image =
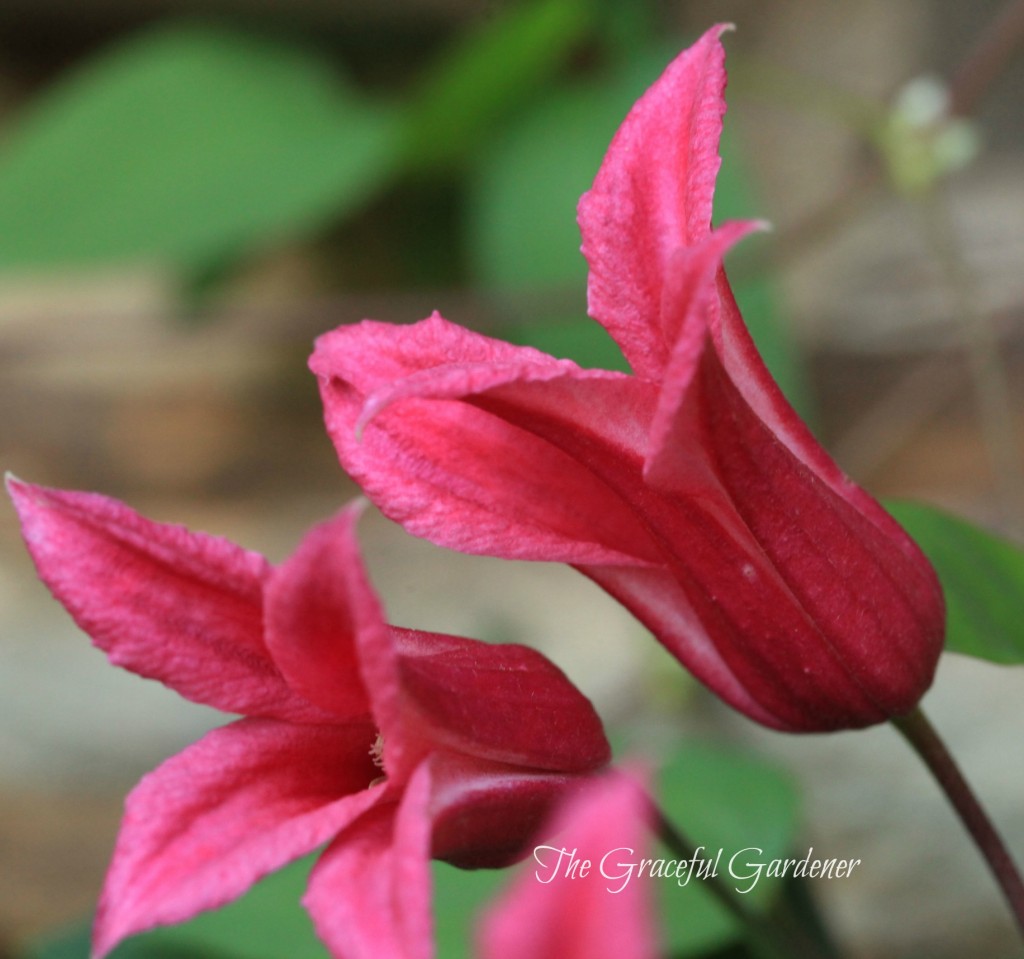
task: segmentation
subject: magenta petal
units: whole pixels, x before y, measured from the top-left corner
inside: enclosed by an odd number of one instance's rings
[[[187,698],[229,712],[300,721],[323,721],[325,714],[289,689],[269,656],[263,640],[262,589],[270,569],[264,558],[217,537],[187,531],[184,527],[151,522],[115,500],[97,494],[59,491],[8,479],[8,488],[20,516],[24,538],[41,578],[76,621],[115,664],[143,676],[160,680]]]
[[[244,719],[213,731],[145,777],[127,798],[126,811],[99,907],[94,934],[94,954],[102,957],[124,938],[157,925],[176,923],[231,901],[266,874],[316,848],[379,801],[384,788],[367,788],[378,773],[369,756],[375,730],[368,724],[330,726],[296,725],[261,719]]]
[[[313,919],[318,934],[337,959],[431,959],[434,953],[431,901],[429,800],[431,783],[426,763],[413,772],[399,805],[380,805],[352,824],[325,852],[313,870],[304,902]]]
[[[267,644],[275,662],[292,688],[335,716],[347,719],[370,716],[371,707],[360,671],[359,656],[355,638],[356,628],[350,592],[353,570],[362,563],[354,531],[357,509],[350,508],[331,521],[321,524],[308,533],[295,553],[271,575],[266,590]]]
[[[652,913],[652,883],[660,880],[634,877],[628,882],[602,875],[602,870],[614,878],[624,873],[617,863],[649,858],[646,804],[640,783],[619,773],[592,781],[562,807],[549,831],[553,838],[540,845],[534,859],[499,900],[493,903],[480,924],[478,953],[481,959],[505,959],[512,956],[534,959],[655,959],[660,953]],[[586,875],[569,878],[555,867],[562,847],[592,864]]]
[[[639,444],[655,391],[620,374],[585,371],[527,348],[513,347],[461,329],[436,317],[405,327],[369,322],[339,329],[319,339],[310,366],[319,377],[328,428],[343,465],[385,513],[415,534],[463,551],[556,561],[630,564],[645,561],[646,537],[634,514],[588,466],[539,434],[550,422],[586,442],[588,428],[596,435],[588,449],[614,457]]]
[[[697,244],[710,229],[714,183],[720,162],[717,150],[725,104],[724,53],[719,38],[725,26],[711,28],[697,43],[682,53],[634,106],[614,138],[591,190],[579,201],[578,218],[583,238],[583,252],[590,266],[588,297],[590,314],[607,328],[640,378],[658,380],[668,360],[674,342],[664,336],[662,291],[670,284],[671,259],[677,248]]]
[[[463,638],[396,629],[398,641],[400,678],[406,709],[415,712],[414,728],[433,744],[479,758],[539,769],[567,772],[588,771],[604,765],[611,756],[600,720],[590,703],[552,662],[536,651],[519,645],[494,645]]]

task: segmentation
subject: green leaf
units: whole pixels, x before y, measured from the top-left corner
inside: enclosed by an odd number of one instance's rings
[[[409,167],[420,172],[458,162],[474,151],[483,138],[510,110],[529,99],[556,72],[591,24],[589,0],[535,0],[510,7],[485,20],[482,26],[460,37],[452,48],[445,50],[423,79],[408,113],[403,154]]]
[[[437,947],[436,954],[440,959],[472,959],[476,956],[475,943],[476,924],[482,910],[496,898],[512,879],[514,870],[460,870],[445,863],[433,862],[432,869],[434,888],[434,910]]]
[[[552,93],[499,137],[482,161],[471,184],[467,225],[471,265],[478,280],[493,288],[507,290],[569,286],[580,289],[581,315],[586,266],[579,249],[580,241],[575,212],[579,197],[590,185],[617,126],[633,99],[636,86],[604,81],[597,85],[570,85]]]
[[[933,507],[909,502],[889,502],[886,507],[917,542],[933,564],[941,581],[947,604],[947,650],[1002,664],[1024,664],[1024,548]]]
[[[668,819],[688,837],[694,847],[704,847],[700,855],[715,858],[721,850],[717,873],[722,881],[735,884],[729,875],[729,861],[735,854],[738,873],[746,872],[746,861],[765,863],[777,858],[792,858],[799,817],[799,795],[791,778],[777,767],[735,752],[705,745],[688,745],[679,750],[661,773],[657,798]],[[660,913],[670,956],[695,955],[716,948],[740,936],[736,922],[706,889],[706,881],[694,879],[680,888],[674,881],[657,881]],[[762,878],[743,899],[747,907],[764,912],[782,891],[782,879]]]
[[[0,269],[133,260],[164,262],[188,271],[203,271],[253,249],[304,235],[361,204],[385,179],[395,152],[396,117],[346,87],[327,62],[298,46],[221,27],[188,23],[153,28],[110,50],[66,78],[29,106],[0,149]]]
[[[241,898],[223,908],[201,914],[191,921],[175,926],[160,928],[125,941],[111,953],[111,959],[282,959],[327,959],[327,952],[314,934],[311,921],[300,904],[314,857],[307,857],[265,878]],[[90,951],[90,933],[87,925],[59,936],[34,943],[24,952],[23,959],[87,959]]]

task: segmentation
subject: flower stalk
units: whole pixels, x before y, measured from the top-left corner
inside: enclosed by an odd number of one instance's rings
[[[799,956],[809,959],[833,959],[834,954],[824,949],[802,925],[791,921],[785,916],[762,915],[750,909],[743,898],[713,873],[704,879],[704,887],[736,921],[744,931],[747,943],[760,959],[788,959]],[[653,800],[649,799],[652,829],[663,844],[681,859],[693,859],[696,854],[696,846],[666,815]]]
[[[905,716],[893,719],[893,723],[921,758],[946,795],[997,881],[1012,912],[1020,932],[1024,937],[1024,882],[1003,841],[943,742],[920,708],[916,708]]]

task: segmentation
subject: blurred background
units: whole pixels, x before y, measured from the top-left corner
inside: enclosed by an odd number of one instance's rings
[[[32,482],[110,493],[152,517],[223,534],[280,561],[309,526],[357,493],[335,462],[306,360],[316,334],[365,317],[406,322],[439,310],[451,321],[599,366],[622,366],[614,347],[585,315],[585,275],[573,212],[625,110],[675,53],[714,22],[728,20],[729,109],[715,219],[757,215],[775,226],[734,253],[729,271],[754,334],[784,389],[846,471],[879,496],[925,499],[1019,539],[1024,527],[1021,415],[1024,384],[1024,4],[1018,2],[754,0],[541,0],[483,3],[466,0],[1,0],[0,5],[0,466]],[[451,555],[412,540],[372,513],[360,529],[374,576],[394,623],[542,646],[596,702],[609,724],[668,751],[677,736],[768,754],[803,786],[802,841],[865,860],[858,879],[816,889],[849,957],[1018,955],[1000,899],[924,774],[892,731],[796,739],[763,733],[728,713],[687,680],[616,604],[571,571]],[[25,955],[51,931],[91,914],[116,830],[123,795],[141,774],[219,720],[156,686],[112,670],[37,583],[9,508],[0,510],[0,956]],[[1019,855],[1024,856],[1019,675],[947,656],[927,704]]]

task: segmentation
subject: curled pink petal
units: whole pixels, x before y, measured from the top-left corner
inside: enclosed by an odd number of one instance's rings
[[[405,328],[367,322],[322,336],[309,363],[320,380],[327,427],[345,467],[384,512],[413,532],[466,552],[489,552],[499,540],[506,556],[572,562],[642,563],[643,537],[635,517],[589,468],[531,431],[530,415],[569,422],[579,431],[565,404],[588,415],[596,432],[617,420],[604,415],[612,404],[620,413],[652,403],[656,395],[616,373],[584,373],[572,364],[462,330],[436,316]],[[521,423],[455,399],[484,393],[498,401],[506,394],[534,406]],[[553,482],[573,501],[600,505],[600,510],[575,512],[550,496]],[[609,440],[620,448],[641,440],[637,431],[625,427]],[[390,389],[384,376],[402,370],[401,388]],[[577,379],[593,378],[593,388],[581,395]],[[488,372],[481,358],[493,353],[495,366]],[[465,518],[463,523],[450,524],[453,513]],[[366,420],[368,402],[374,416]]]

